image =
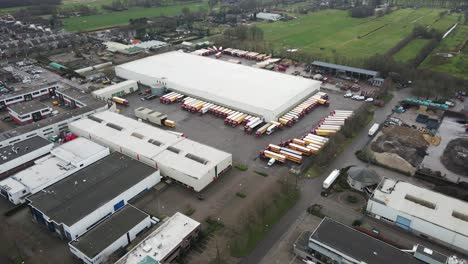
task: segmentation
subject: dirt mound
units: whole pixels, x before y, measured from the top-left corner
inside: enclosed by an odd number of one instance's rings
[[[453,140],[448,143],[441,158],[441,161],[447,169],[453,172],[464,176],[468,176],[468,138],[459,138]]]
[[[426,154],[426,150],[429,144],[424,138],[422,133],[414,129],[400,126],[391,126],[383,129],[383,135],[379,136],[371,145],[371,150],[378,153],[394,153],[401,157],[410,163],[413,167],[417,167],[422,161]]]

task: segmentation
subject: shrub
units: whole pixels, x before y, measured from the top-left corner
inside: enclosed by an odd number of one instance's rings
[[[238,163],[234,165],[234,167],[242,171],[244,171],[248,170],[248,166],[246,164]]]
[[[356,196],[352,195],[347,195],[346,199],[347,201],[348,202],[354,204],[358,202],[358,198]]]
[[[259,175],[264,176],[262,177],[266,177],[269,175],[267,173],[255,170],[254,172]]]
[[[241,198],[246,198],[246,194],[245,194],[241,192],[237,192],[236,195],[237,196]]]
[[[352,226],[357,227],[362,225],[362,220],[358,219],[357,219],[353,221]]]

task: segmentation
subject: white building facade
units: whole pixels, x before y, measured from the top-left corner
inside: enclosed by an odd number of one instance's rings
[[[451,247],[468,254],[468,203],[457,199],[410,184],[406,182],[389,179],[384,179],[379,185],[370,198],[367,205],[367,213],[375,218],[392,223],[406,230],[439,242],[449,247]]]
[[[122,97],[126,95],[134,92],[138,90],[138,85],[137,81],[132,80],[128,80],[120,83],[114,84],[92,92],[93,97],[94,97],[99,100],[106,101],[111,98],[114,97]]]

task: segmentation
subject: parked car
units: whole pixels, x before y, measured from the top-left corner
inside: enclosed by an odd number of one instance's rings
[[[147,100],[151,100],[157,97],[156,95],[151,94],[149,95],[144,96],[144,99]]]
[[[351,93],[348,93],[344,94],[345,99],[346,98],[350,98],[353,97],[353,94]]]
[[[372,102],[375,100],[371,97],[370,97],[366,99],[365,98],[365,102]]]

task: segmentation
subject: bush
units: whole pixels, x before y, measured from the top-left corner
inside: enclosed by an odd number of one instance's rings
[[[248,166],[246,164],[238,163],[234,165],[234,167],[242,171],[244,171],[248,170]]]
[[[353,221],[352,226],[357,227],[362,225],[362,220],[358,219],[357,219]]]
[[[195,209],[190,206],[187,206],[185,211],[184,212],[185,215],[190,216],[195,212]]]
[[[241,192],[237,192],[236,195],[237,196],[241,198],[246,198],[246,194],[245,194]]]
[[[268,174],[264,172],[258,171],[255,170],[254,172],[259,175],[264,176],[262,177],[267,177],[268,175]]]
[[[358,198],[356,196],[352,195],[347,195],[346,200],[348,202],[352,204],[354,204],[358,202]]]

